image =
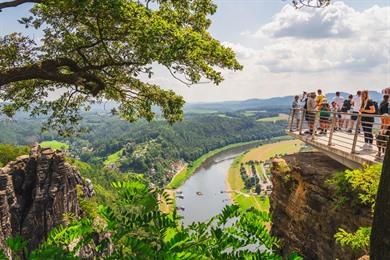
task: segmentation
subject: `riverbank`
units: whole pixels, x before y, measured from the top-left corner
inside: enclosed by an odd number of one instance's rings
[[[226,183],[228,190],[233,191],[229,195],[231,202],[236,204],[245,209],[252,207],[262,211],[269,211],[269,201],[268,197],[263,197],[259,195],[253,194],[246,190],[245,191],[245,186],[240,174],[240,169],[241,163],[245,163],[251,161],[265,161],[278,154],[292,154],[300,151],[303,143],[298,140],[286,140],[260,146],[242,154],[235,158],[230,167]],[[263,171],[262,167],[258,167],[257,170]],[[241,191],[239,192],[233,192],[235,191]]]
[[[189,179],[195,172],[206,160],[215,155],[224,151],[234,148],[250,144],[261,143],[266,141],[264,140],[254,140],[256,141],[252,141],[232,144],[213,150],[203,155],[190,164],[186,167],[183,168],[180,172],[175,175],[171,181],[166,187],[168,189],[176,189],[178,188],[185,183],[185,181]]]

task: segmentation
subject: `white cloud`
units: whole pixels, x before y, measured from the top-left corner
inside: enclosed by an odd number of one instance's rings
[[[273,21],[267,24],[257,31],[257,35],[264,34],[273,37],[291,37],[311,39],[321,38],[338,37],[343,38],[351,36],[354,32],[353,29],[348,22],[349,17],[356,15],[356,11],[341,2],[336,2],[327,8],[315,9],[302,9],[298,10],[287,4],[281,11],[275,15]]]
[[[223,42],[224,45],[231,48],[236,52],[238,60],[244,65],[243,71],[234,72],[230,71],[223,71],[225,80],[218,88],[211,85],[198,85],[188,88],[171,80],[170,77],[162,77],[156,82],[181,94],[189,101],[241,100],[251,98],[264,98],[296,94],[304,90],[312,90],[320,88],[326,92],[343,91],[353,93],[358,89],[380,90],[390,84],[390,7],[373,6],[365,10],[358,11],[341,2],[337,2],[328,8],[320,9],[296,10],[288,5],[284,7],[266,24],[259,26],[257,30],[245,30],[235,41]]]
[[[375,6],[362,12],[357,11],[341,2],[336,2],[328,8],[322,9],[315,9],[297,10],[288,5],[275,15],[271,22],[261,27],[253,36],[255,37],[267,35],[273,42],[262,49],[258,63],[263,65],[273,72],[314,72],[332,70],[366,71],[389,63],[390,56],[389,52],[390,44],[390,7],[381,7]]]

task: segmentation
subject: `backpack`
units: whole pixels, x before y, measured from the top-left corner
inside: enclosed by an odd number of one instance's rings
[[[379,110],[378,103],[376,101],[372,101],[375,108],[375,114],[379,114]]]
[[[344,100],[343,105],[341,109],[341,112],[348,112],[351,108],[351,104],[350,100]]]
[[[320,117],[329,118],[330,116],[330,111],[328,111],[326,107],[322,107],[320,111]]]

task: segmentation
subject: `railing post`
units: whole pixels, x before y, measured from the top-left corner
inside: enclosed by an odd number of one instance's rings
[[[314,114],[313,112],[314,118],[313,124],[312,135],[312,140],[316,139],[315,138],[315,135],[317,131],[317,125],[319,118],[319,113],[321,112],[315,112]]]
[[[359,133],[361,118],[361,114],[359,114],[356,122],[354,138],[352,146],[352,150],[351,151],[353,154],[356,153],[356,146]]]
[[[292,131],[294,120],[294,116],[295,112],[293,107],[291,110],[290,117],[289,125],[288,127],[290,132]]]
[[[306,110],[304,109],[302,109],[301,118],[299,128],[299,135],[302,135],[302,131],[303,123],[305,118]]]
[[[335,126],[336,122],[336,112],[334,112],[333,115],[332,119],[330,132],[329,137],[328,146],[331,146],[332,144],[332,139]]]

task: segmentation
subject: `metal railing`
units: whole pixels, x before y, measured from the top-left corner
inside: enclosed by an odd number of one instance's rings
[[[344,112],[326,111],[308,111],[304,109],[291,109],[288,121],[288,131],[304,136],[312,141],[319,141],[322,143],[326,142],[326,145],[335,147],[341,150],[349,152],[353,154],[360,154],[370,158],[374,161],[383,161],[387,145],[390,138],[390,115],[366,114]]]

